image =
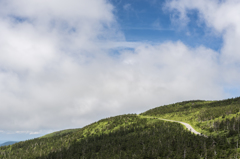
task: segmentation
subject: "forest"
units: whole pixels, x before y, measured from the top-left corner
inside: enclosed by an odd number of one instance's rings
[[[218,135],[225,135],[231,137],[235,134],[235,139],[237,135],[239,127],[240,127],[239,123],[240,115],[240,98],[238,97],[236,98],[228,99],[220,101],[205,101],[201,100],[187,101],[177,103],[158,107],[154,108],[143,113],[140,114],[143,116],[151,116],[161,118],[174,120],[181,121],[188,123],[194,127],[198,131],[204,134],[209,135],[217,136]]]
[[[239,111],[240,107],[240,98],[234,98],[220,101],[201,101],[203,100],[188,101],[162,106],[152,109],[140,114],[127,114],[103,119],[79,129],[73,129],[60,131],[38,138],[17,143],[12,145],[0,147],[0,158],[5,159],[68,159],[120,159],[130,159],[134,158],[139,159],[163,159],[167,158],[186,159],[192,159],[197,158],[201,159],[222,158],[240,158],[239,139],[240,115]],[[208,137],[193,134],[182,125],[176,122],[170,122],[161,120],[158,118],[172,119],[189,123],[199,130],[208,135]],[[149,116],[154,118],[147,118]]]

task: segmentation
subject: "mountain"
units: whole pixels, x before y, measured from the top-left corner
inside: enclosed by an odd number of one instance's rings
[[[55,132],[45,135],[39,138],[47,138],[59,136],[63,136],[67,134],[72,133],[81,129],[65,129],[67,130],[63,130]]]
[[[101,159],[114,158],[131,158],[142,159],[173,158],[179,159],[184,158],[188,159],[199,158],[240,158],[240,149],[238,148],[240,120],[240,98],[234,98],[218,101],[208,101],[198,100],[181,102],[154,108],[140,114],[128,114],[107,118],[91,124],[79,129],[72,129],[55,132],[36,139],[26,141],[7,146],[0,147],[0,158],[21,158],[28,159],[32,158],[45,159],[45,158],[60,159],[97,158]],[[202,135],[197,135],[192,133],[183,125],[176,121],[188,123],[197,131],[202,133]],[[162,120],[163,119],[174,120],[174,122]]]
[[[181,102],[169,105],[154,108],[143,113],[140,115],[146,116],[150,116],[167,119],[180,121],[188,123],[197,131],[209,136],[221,136],[234,137],[238,136],[239,132],[240,110],[240,97],[235,98],[218,101],[208,101],[198,100]]]
[[[1,144],[0,145],[1,146],[6,146],[11,145],[18,142],[19,141],[8,141],[6,142],[5,142]]]

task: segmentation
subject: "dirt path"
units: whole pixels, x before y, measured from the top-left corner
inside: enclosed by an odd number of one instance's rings
[[[184,122],[172,120],[160,118],[158,118],[156,119],[163,120],[173,122],[177,122],[183,124],[185,126],[186,126],[187,129],[193,133],[197,135],[201,135],[202,134],[198,132],[189,124]],[[145,117],[148,118],[157,118],[155,117]],[[202,135],[206,137],[208,136],[204,135]]]

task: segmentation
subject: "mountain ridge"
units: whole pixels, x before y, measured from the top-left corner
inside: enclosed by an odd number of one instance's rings
[[[6,146],[14,144],[20,141],[8,141],[6,142],[5,142],[1,144],[0,143],[0,148],[2,146]]]
[[[9,158],[13,157],[18,158],[71,158],[75,159],[80,158],[141,158],[225,158],[240,157],[240,149],[238,148],[240,120],[240,97],[218,101],[205,101],[201,100],[185,101],[154,108],[140,114],[127,114],[103,119],[88,125],[82,128],[78,129],[63,130],[46,135],[42,137],[17,143],[9,146],[4,146],[0,148],[0,158]],[[187,130],[183,125],[179,123],[159,120],[158,118],[183,122],[190,124],[199,132],[208,136],[207,138],[201,135],[196,135]]]

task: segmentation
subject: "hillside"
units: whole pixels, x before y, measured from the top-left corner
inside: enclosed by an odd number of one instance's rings
[[[181,102],[177,103],[154,108],[143,113],[140,115],[147,116],[151,116],[166,119],[181,121],[191,124],[195,130],[209,136],[213,135],[214,136],[226,136],[229,138],[233,138],[238,141],[239,128],[240,126],[240,97],[236,98],[217,101],[204,101],[200,100],[190,101]]]
[[[155,108],[138,115],[134,114],[123,115],[107,118],[91,124],[79,129],[73,129],[60,131],[35,139],[17,143],[13,145],[0,147],[0,158],[7,159],[17,158],[28,159],[32,158],[45,159],[49,158],[56,159],[65,158],[63,159],[97,158],[101,159],[112,158],[133,158],[140,159],[177,158],[175,159],[187,158],[191,159],[196,158],[227,158],[240,157],[240,149],[238,149],[239,111],[239,98],[219,101],[190,101],[177,103]],[[182,125],[178,123],[160,120],[158,118],[170,119],[187,122],[203,133],[208,135],[208,137],[193,134]]]
[[[47,138],[59,136],[64,136],[68,134],[70,134],[79,130],[81,129],[65,129],[67,130],[63,130],[55,132],[45,135],[39,138]]]

